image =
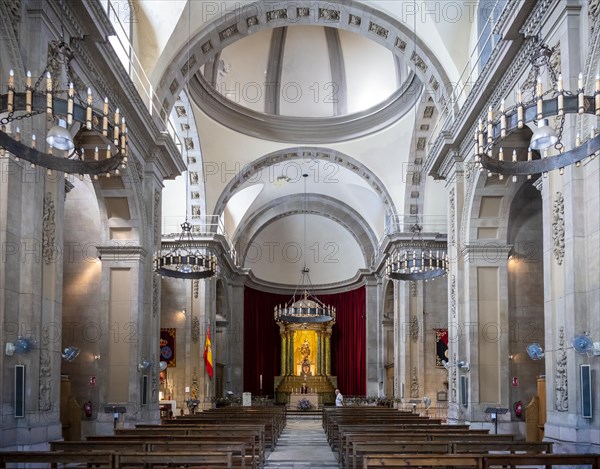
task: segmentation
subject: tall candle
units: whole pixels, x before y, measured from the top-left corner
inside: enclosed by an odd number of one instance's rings
[[[89,130],[93,129],[92,128],[92,93],[90,88],[88,88],[87,91],[87,98],[86,119],[86,128]]]
[[[53,111],[52,106],[52,80],[50,72],[47,72],[46,77],[46,89],[47,93],[46,94],[47,100],[46,107],[47,113],[50,117],[51,116]]]
[[[8,91],[8,106],[7,111],[10,112],[8,113],[13,112],[14,90],[14,70],[11,69],[9,72]]]
[[[32,109],[32,99],[31,78],[31,72],[27,70],[26,85],[26,111],[27,113],[31,113]]]
[[[73,121],[73,106],[74,90],[74,86],[72,82],[70,82],[69,85],[68,93],[67,108],[67,125],[71,125]]]

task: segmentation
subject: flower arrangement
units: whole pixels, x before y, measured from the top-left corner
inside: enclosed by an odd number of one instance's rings
[[[312,408],[312,404],[311,403],[308,399],[304,398],[302,399],[300,399],[297,404],[297,409],[299,410],[306,411],[311,409]]]

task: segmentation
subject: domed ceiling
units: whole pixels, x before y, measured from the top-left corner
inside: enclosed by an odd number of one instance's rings
[[[216,59],[215,69],[204,66],[203,72],[206,79],[214,84],[215,90],[226,99],[256,112],[293,117],[330,117],[356,113],[366,110],[389,99],[408,76],[408,69],[397,61],[391,51],[379,44],[357,34],[338,29],[319,26],[297,25],[262,31],[244,38],[226,47]],[[210,68],[213,77],[206,76]]]

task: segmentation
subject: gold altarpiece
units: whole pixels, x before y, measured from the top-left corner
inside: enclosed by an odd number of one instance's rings
[[[331,338],[332,328],[335,323],[333,320],[325,323],[297,323],[277,322],[280,328],[281,346],[281,375],[275,377],[275,399],[277,403],[292,404],[305,394],[311,403],[320,405],[333,403],[335,399],[335,389],[337,385],[337,378],[331,375]],[[315,398],[318,402],[312,402]]]

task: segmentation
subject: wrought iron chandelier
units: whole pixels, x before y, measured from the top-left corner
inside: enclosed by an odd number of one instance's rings
[[[301,277],[290,300],[283,305],[280,304],[274,307],[274,318],[276,322],[293,323],[322,323],[335,322],[336,318],[336,308],[325,304],[314,295],[309,292],[312,286],[309,275],[310,270],[306,265],[306,257],[307,247],[306,240],[307,226],[306,181],[309,174],[303,174],[304,182],[304,250],[303,254],[304,260],[304,265],[301,271]],[[300,297],[296,296],[300,290],[302,293]]]
[[[488,170],[489,177],[496,172],[501,181],[505,175],[511,175],[513,183],[517,181],[517,176],[525,176],[530,180],[533,174],[542,174],[546,176],[549,171],[558,169],[562,176],[565,167],[575,163],[578,167],[582,160],[588,157],[594,158],[600,147],[600,137],[593,126],[587,141],[578,134],[573,148],[566,152],[561,138],[566,114],[591,115],[600,116],[600,76],[596,76],[594,96],[584,94],[583,75],[579,73],[577,93],[564,90],[562,75],[557,75],[550,63],[553,50],[539,40],[531,61],[533,78],[532,82],[531,99],[523,101],[524,90],[517,90],[517,103],[510,109],[506,110],[503,101],[497,114],[490,106],[487,117],[487,126],[481,118],[475,131],[476,151],[476,164]],[[533,134],[526,158],[524,152],[502,146],[502,141],[532,121],[536,123],[537,128]],[[544,93],[541,77],[542,69],[546,69],[552,82],[551,87]],[[548,125],[548,117],[558,118],[558,132]],[[553,148],[556,154],[548,155]]]
[[[171,248],[165,249],[161,249],[156,255],[154,261],[154,269],[157,274],[166,277],[194,280],[206,278],[213,276],[216,272],[217,266],[217,261],[216,256],[206,253],[206,247],[194,240],[191,232],[192,226],[187,220],[181,225],[182,231],[178,240]]]
[[[412,238],[410,242],[404,247],[397,250],[386,259],[386,275],[394,280],[412,281],[425,280],[425,281],[446,275],[449,269],[449,260],[445,249],[428,249],[425,242],[422,237],[422,225],[416,223],[411,226]]]
[[[70,64],[75,54],[70,46],[63,40],[50,42],[48,65],[33,86],[31,72],[27,72],[24,92],[15,83],[14,70],[9,72],[7,93],[0,96],[0,157],[13,156],[15,161],[24,160],[30,163],[32,168],[39,166],[47,168],[49,174],[54,170],[67,174],[94,175],[96,180],[100,174],[110,178],[111,174],[118,176],[127,163],[128,135],[125,117],[121,116],[118,106],[110,115],[108,98],[104,98],[101,112],[93,107],[94,99],[91,88],[87,88],[84,98],[79,94],[83,92],[75,86],[82,83],[75,75]],[[44,139],[38,139],[35,135],[25,136],[19,124],[42,114],[46,116],[48,131]],[[68,80],[69,84],[65,91],[59,87]]]

